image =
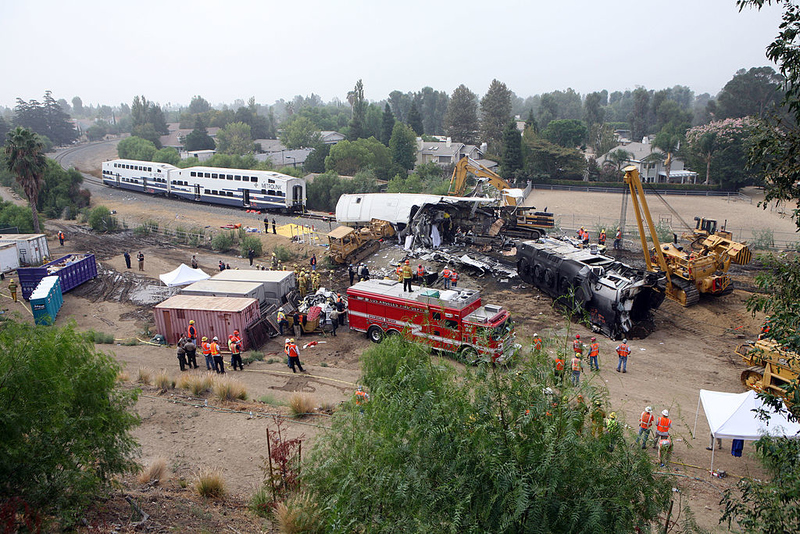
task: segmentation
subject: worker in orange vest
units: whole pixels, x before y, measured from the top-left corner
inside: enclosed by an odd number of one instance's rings
[[[369,401],[369,395],[363,391],[363,386],[359,386],[355,394],[355,400],[357,405],[362,405]]]
[[[215,336],[212,340],[209,346],[210,353],[213,359],[215,371],[220,374],[224,374],[225,373],[223,357],[222,357],[217,337]]]
[[[583,352],[583,344],[580,340],[580,335],[576,333],[574,341],[573,342],[573,350],[579,357],[582,356]]]
[[[571,376],[572,384],[578,387],[580,379],[580,375],[582,368],[582,364],[581,359],[578,353],[576,353],[573,358],[571,362],[572,375]]]
[[[425,279],[425,270],[422,264],[419,264],[417,268],[417,272],[416,274],[418,283],[423,286]]]
[[[539,337],[538,333],[535,333],[533,337],[533,347],[534,351],[541,351],[543,347],[543,340]]]
[[[214,363],[211,354],[210,344],[207,337],[203,337],[201,343],[201,350],[205,358],[207,369],[210,372],[214,367]]]
[[[452,270],[450,275],[450,279],[451,285],[450,283],[451,288],[456,288],[457,286],[458,281],[459,277],[458,273],[454,270]]]
[[[643,440],[641,448],[645,450],[650,432],[655,418],[652,414],[653,410],[651,406],[647,406],[640,416],[639,427],[639,432],[635,442],[637,446],[641,438]]]
[[[235,372],[238,364],[239,370],[243,370],[243,364],[241,356],[241,339],[238,330],[235,330],[233,334],[229,336],[228,346],[231,353],[231,359],[230,363]]]
[[[403,280],[403,291],[407,291],[412,292],[412,281],[413,275],[409,260],[406,260],[402,268]]]
[[[296,373],[295,365],[299,369],[301,373],[306,373],[302,366],[299,357],[299,350],[295,342],[294,338],[291,338],[287,347],[287,353],[289,360],[289,365],[292,369],[293,373]]]
[[[187,330],[187,337],[191,342],[196,344],[197,338],[197,332],[195,326],[195,321],[190,319],[189,324]]]
[[[616,250],[620,250],[621,249],[621,245],[622,233],[621,229],[618,229],[615,235],[615,239],[613,244],[613,248]]]
[[[656,436],[653,448],[656,448],[660,440],[665,438],[669,438],[669,432],[671,428],[672,422],[669,416],[669,411],[666,409],[662,411],[662,415],[656,421],[656,428],[655,432]]]
[[[584,247],[588,246],[590,241],[590,234],[588,230],[584,230],[583,235],[582,243]]]
[[[619,357],[617,372],[626,373],[627,361],[629,355],[631,351],[627,343],[627,339],[623,339],[621,344],[615,349]]]
[[[589,356],[590,370],[594,370],[599,371],[598,357],[599,355],[599,344],[596,339],[596,337],[591,337],[591,342],[589,352]]]
[[[599,235],[598,241],[600,245],[605,245],[606,241],[606,233],[605,229],[602,229]]]
[[[398,275],[398,282],[403,283],[404,278],[403,273],[403,265],[401,261],[397,266],[396,271],[397,277]]]
[[[444,289],[449,289],[450,287],[450,279],[451,271],[449,267],[450,266],[446,266],[442,272],[442,276],[444,281]]]
[[[555,374],[558,379],[563,379],[564,370],[565,362],[562,354],[558,353],[555,358]]]

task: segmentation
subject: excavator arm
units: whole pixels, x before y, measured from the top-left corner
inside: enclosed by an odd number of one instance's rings
[[[476,177],[484,181],[488,181],[492,186],[500,192],[502,199],[502,205],[507,206],[517,206],[516,199],[503,193],[503,191],[511,188],[510,184],[501,177],[468,156],[465,156],[459,160],[454,169],[451,179],[448,194],[455,196],[464,196],[467,185],[467,176],[471,173]]]

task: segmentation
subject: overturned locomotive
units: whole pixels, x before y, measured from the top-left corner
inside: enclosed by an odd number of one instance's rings
[[[588,249],[579,249],[563,241],[548,238],[537,241],[527,241],[519,243],[517,249],[517,272],[524,281],[533,285],[555,299],[577,310],[585,310],[594,329],[613,339],[628,337],[646,337],[653,329],[652,312],[658,308],[665,298],[665,274],[637,270],[610,257],[592,252]]]

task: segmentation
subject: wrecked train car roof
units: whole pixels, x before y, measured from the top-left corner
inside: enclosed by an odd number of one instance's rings
[[[400,193],[372,193],[368,194],[347,194],[340,196],[336,208],[336,221],[343,224],[368,224],[373,218],[384,220],[394,224],[408,224],[413,213],[422,206],[428,204],[449,203],[453,204],[462,203],[493,203],[497,200],[490,198],[462,197],[420,194]]]

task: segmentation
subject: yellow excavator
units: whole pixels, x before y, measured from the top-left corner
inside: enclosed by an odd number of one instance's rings
[[[518,205],[518,198],[512,194],[514,190],[507,181],[494,172],[468,156],[464,156],[456,163],[451,179],[448,194],[452,196],[476,196],[483,182],[487,182],[495,188],[500,194],[500,201],[497,209],[499,218],[503,221],[502,233],[507,236],[531,239],[537,239],[555,226],[553,214],[546,212],[530,212],[535,208]],[[467,192],[467,179],[470,174],[479,179],[473,191]]]
[[[792,382],[796,381],[800,372],[800,355],[781,346],[772,339],[761,339],[739,346],[735,351],[750,367],[741,373],[741,381],[744,386],[750,389],[767,392],[787,399],[787,388]]]
[[[629,187],[646,264],[649,271],[661,270],[667,274],[666,296],[687,307],[697,303],[701,293],[718,295],[730,291],[731,280],[727,272],[731,264],[747,264],[751,258],[751,253],[746,245],[732,241],[730,232],[716,232],[716,223],[713,231],[709,232],[707,224],[705,237],[697,231],[702,229],[701,218],[696,229],[695,244],[690,252],[674,244],[660,244],[647,203],[637,167],[632,165],[623,169],[625,173],[624,181]],[[653,249],[649,250],[646,240],[644,225],[645,220],[653,243]]]
[[[358,229],[341,225],[327,234],[329,242],[329,253],[332,260],[337,263],[342,264],[356,263],[378,251],[380,247],[380,241],[384,238],[395,235],[394,229],[388,221],[372,219],[368,225]]]

